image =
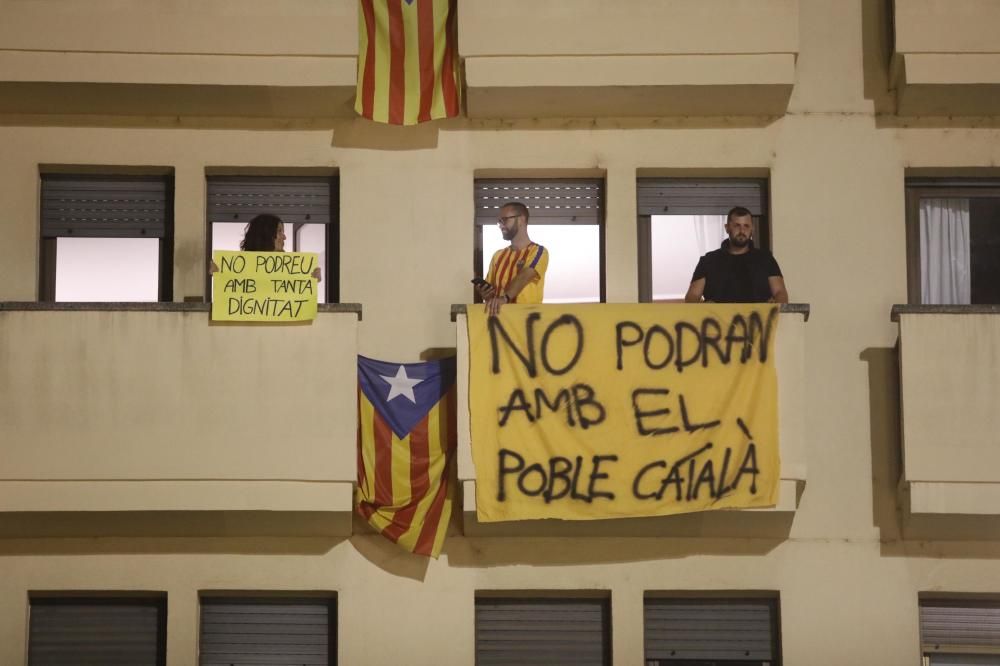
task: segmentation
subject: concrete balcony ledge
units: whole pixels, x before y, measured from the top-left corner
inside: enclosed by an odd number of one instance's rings
[[[785,112],[795,78],[795,55],[790,53],[772,54],[527,56],[465,57],[469,117],[475,118],[710,116],[742,115],[747,116],[776,116]],[[732,106],[733,99],[739,99],[739,109]]]
[[[476,472],[473,464],[468,395],[469,391],[469,353],[466,312],[469,305],[458,304],[451,306],[451,319],[456,322],[458,417],[458,479],[462,491],[463,527],[466,536],[655,536],[690,537],[765,538],[779,539],[787,536],[807,482],[805,415],[807,411],[805,399],[805,327],[810,311],[809,304],[782,304],[776,344],[775,361],[778,375],[779,431],[781,468],[778,504],[773,508],[735,511],[708,511],[670,516],[582,521],[541,520],[489,523],[480,523],[476,517]]]
[[[892,66],[893,88],[897,90],[900,115],[967,116],[994,115],[1000,112],[1000,57],[994,28],[1000,21],[1000,4],[978,0],[896,0],[894,7],[895,49]]]
[[[0,308],[0,396],[0,440],[5,444],[0,476],[0,536],[259,535],[348,535],[351,531],[352,494],[356,471],[356,339],[361,309],[357,304],[327,305],[310,325],[210,325],[207,303],[1,303]]]
[[[1000,416],[995,408],[1000,398],[1000,306],[896,306],[892,308],[891,320],[898,322],[903,459],[902,486],[905,512],[914,528],[939,525],[938,538],[1000,538],[1000,530],[972,529],[968,534],[956,532],[958,523],[928,522],[926,518],[963,516],[966,521],[1000,521],[1000,447],[996,447]]]

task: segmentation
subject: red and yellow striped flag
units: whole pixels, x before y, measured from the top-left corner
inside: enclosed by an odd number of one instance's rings
[[[359,399],[358,484],[356,503],[359,514],[384,536],[409,551],[437,558],[440,553],[451,515],[451,488],[448,478],[456,446],[455,391],[455,359],[404,364],[382,362],[358,356]]]
[[[456,117],[460,110],[457,47],[456,0],[360,0],[359,58],[355,109],[361,116],[380,122],[398,125],[411,125],[435,119]]]

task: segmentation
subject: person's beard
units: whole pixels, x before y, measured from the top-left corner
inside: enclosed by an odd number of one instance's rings
[[[505,241],[510,241],[515,237],[516,233],[516,227],[506,227],[506,226],[501,229],[502,236]]]
[[[750,244],[751,240],[749,236],[743,237],[738,236],[734,236],[730,238],[730,244],[735,247],[740,248],[746,247]]]

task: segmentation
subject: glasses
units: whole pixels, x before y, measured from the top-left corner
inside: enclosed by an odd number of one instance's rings
[[[504,216],[497,217],[500,224],[506,225],[508,221],[520,217],[519,213],[514,215]]]

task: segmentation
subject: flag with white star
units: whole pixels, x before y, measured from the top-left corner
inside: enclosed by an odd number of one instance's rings
[[[358,356],[359,407],[359,440],[357,510],[382,535],[411,552],[435,557],[439,555],[451,514],[451,489],[448,476],[456,445],[455,401],[454,388],[456,368],[455,358],[415,363],[391,363]]]

